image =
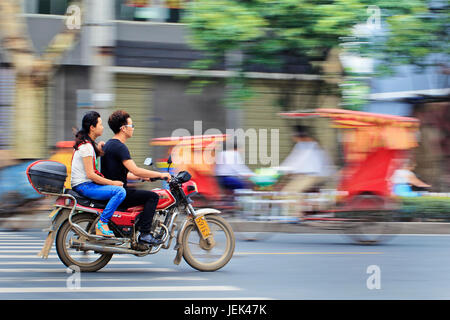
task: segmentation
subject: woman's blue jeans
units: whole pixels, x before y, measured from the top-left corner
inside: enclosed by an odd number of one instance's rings
[[[105,223],[108,223],[110,219],[113,215],[116,210],[126,197],[126,190],[122,187],[110,185],[100,185],[93,182],[86,182],[73,187],[76,192],[85,197],[95,200],[109,200],[104,210],[100,217],[100,220]]]

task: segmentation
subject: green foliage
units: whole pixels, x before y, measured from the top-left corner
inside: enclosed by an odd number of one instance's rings
[[[403,217],[407,217],[423,219],[439,219],[450,220],[450,198],[446,197],[401,197],[402,207],[401,213]]]
[[[353,36],[353,27],[358,24],[365,24],[370,18],[369,5],[380,9],[380,22],[388,31],[353,37],[354,46],[347,46],[346,50],[383,61],[379,64],[378,73],[387,74],[392,70],[391,66],[407,63],[423,65],[424,57],[434,52],[448,53],[448,13],[441,10],[431,13],[426,0],[245,0],[195,0],[189,2],[184,20],[190,30],[190,42],[196,48],[205,52],[207,59],[197,62],[197,67],[204,69],[210,68],[215,64],[223,61],[228,52],[235,51],[242,53],[243,59],[238,65],[233,65],[234,70],[242,71],[244,67],[250,64],[260,64],[268,66],[284,66],[279,55],[286,53],[306,57],[311,61],[323,60],[326,53],[330,48],[336,47],[343,43],[343,39]],[[230,98],[241,98],[250,96],[245,88],[245,83],[241,78],[240,83],[244,85],[236,88],[242,92]]]

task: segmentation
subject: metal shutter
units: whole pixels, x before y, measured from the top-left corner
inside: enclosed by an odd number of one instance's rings
[[[153,124],[151,120],[153,116],[152,98],[153,94],[152,78],[148,76],[138,75],[116,74],[115,105],[113,112],[117,110],[123,110],[129,113],[135,126],[133,137],[126,142],[133,159],[139,167],[142,167],[145,158],[151,156],[149,143],[153,132]]]

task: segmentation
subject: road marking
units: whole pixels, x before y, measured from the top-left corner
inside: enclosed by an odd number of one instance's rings
[[[28,244],[35,245],[42,244],[42,245],[46,242],[42,240],[36,240],[30,239],[24,240],[26,239],[19,239],[17,240],[1,240],[0,244],[5,244],[3,245],[12,244],[17,244],[24,245]]]
[[[214,297],[193,297],[189,296],[189,298],[169,298],[171,300],[275,300],[275,299],[267,297],[240,297],[236,296],[232,297],[222,297],[218,298]],[[115,298],[109,298],[108,296],[108,300],[168,300],[168,298]],[[105,300],[101,298],[93,299],[90,298],[89,300]],[[84,300],[82,299],[72,299],[71,297],[71,300]]]
[[[2,235],[0,235],[0,238],[8,239],[13,240],[18,240],[22,238],[39,240],[40,239],[45,240],[45,236],[47,236],[47,232],[44,237],[28,235],[17,233],[16,234]]]
[[[12,246],[6,245],[4,246],[0,244],[0,250],[5,248],[6,249],[41,249],[42,247],[43,246],[36,245],[32,245]]]
[[[238,252],[233,254],[238,255],[323,255],[351,255],[364,254],[362,255],[368,254],[366,255],[375,254],[383,254],[383,252]]]
[[[0,261],[0,265],[26,265],[45,266],[56,265],[63,266],[62,262],[52,262],[42,261],[36,260],[38,261],[5,261],[7,262]],[[109,264],[107,265],[128,265],[126,264],[135,265],[148,265],[153,264],[153,262],[139,261],[111,261],[107,263]]]
[[[35,253],[39,250],[29,250],[23,249],[25,250],[15,249],[10,249],[12,250],[6,249],[0,249],[0,256],[2,252],[3,253]]]
[[[121,272],[127,273],[146,272],[175,272],[175,270],[170,268],[112,268],[108,269],[104,269],[97,271],[97,273],[112,272],[116,273]],[[66,273],[67,268],[63,265],[61,265],[61,269],[34,268],[16,268],[6,269],[4,268],[0,269],[0,273],[11,273],[26,272],[35,273],[39,272],[39,273],[43,272],[52,273]]]
[[[47,261],[47,259],[58,259],[60,258],[55,254],[50,254],[46,260],[37,255],[40,251],[41,250],[33,250],[35,251],[31,251],[36,254],[0,254],[0,259],[15,259],[17,258],[42,260]],[[120,259],[130,259],[130,255],[124,255],[126,254],[120,255],[118,254],[113,256],[114,261],[115,260]],[[80,253],[75,255],[71,255],[72,258],[79,258],[84,257],[84,255]],[[57,253],[52,250],[51,253]],[[137,256],[136,259],[140,259]]]
[[[145,279],[145,280],[137,278],[87,278],[82,275],[81,280],[82,283],[87,282],[137,282],[160,281],[206,281],[210,279],[198,277],[160,277]],[[25,277],[20,278],[16,278],[0,279],[0,282],[20,282],[18,283],[27,282],[65,282],[68,280],[65,278],[51,278],[45,277],[47,278]]]
[[[29,288],[0,288],[0,294],[3,293],[77,293],[108,292],[106,293],[117,292],[121,293],[128,292],[169,292],[192,291],[238,291],[242,289],[232,286],[154,286],[150,287],[144,286],[146,287],[83,287],[75,289],[70,289],[62,287],[51,287]]]

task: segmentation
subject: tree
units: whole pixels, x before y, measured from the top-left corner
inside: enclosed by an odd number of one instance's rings
[[[46,114],[47,86],[48,82],[63,56],[76,42],[79,36],[81,7],[80,3],[74,3],[70,6],[68,11],[71,15],[66,23],[64,30],[54,37],[43,55],[37,56],[34,51],[26,29],[26,23],[21,15],[21,1],[9,0],[0,0],[0,32],[2,36],[2,46],[10,58],[11,64],[15,71],[16,85],[14,116],[14,154],[16,158],[26,159],[41,158],[45,156],[47,148],[46,141],[47,133]]]
[[[185,20],[191,33],[191,42],[194,47],[205,52],[207,58],[198,61],[195,67],[204,69],[209,68],[223,60],[229,52],[241,52],[242,58],[233,66],[239,75],[241,88],[245,88],[245,67],[254,64],[269,66],[283,66],[286,62],[279,58],[284,54],[306,57],[316,68],[316,72],[323,75],[327,74],[323,59],[332,48],[339,48],[363,56],[375,58],[381,61],[379,70],[388,71],[395,65],[409,63],[419,65],[424,63],[424,57],[434,52],[448,52],[447,15],[443,12],[436,14],[435,8],[428,6],[428,0],[399,0],[394,2],[386,0],[267,0],[196,0],[189,3]],[[373,21],[382,23],[387,31],[376,37],[371,34],[360,36],[354,36],[354,27],[359,24],[374,25]],[[342,46],[346,41],[348,46]]]

